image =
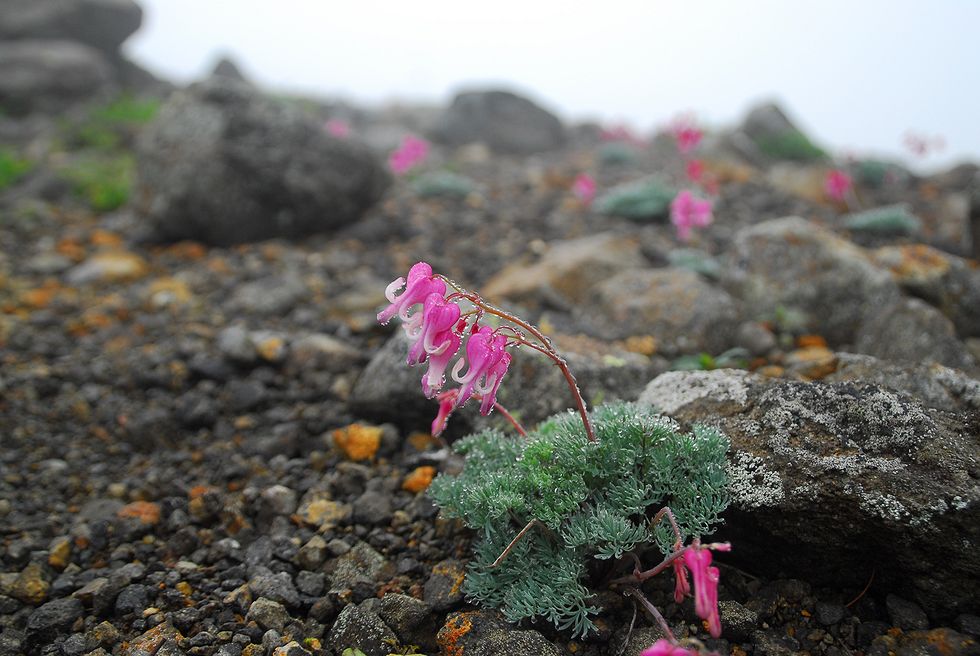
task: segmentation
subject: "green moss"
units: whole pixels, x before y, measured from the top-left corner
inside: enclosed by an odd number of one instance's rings
[[[826,158],[827,154],[824,150],[812,143],[808,137],[801,132],[794,130],[783,134],[763,137],[756,140],[756,145],[763,154],[773,159],[806,162],[818,161]]]
[[[33,163],[29,160],[20,156],[13,150],[6,148],[0,148],[0,192],[13,184],[29,172],[33,167]]]
[[[68,147],[72,149],[91,149],[103,151],[115,151],[128,145],[140,128],[153,119],[158,111],[160,104],[156,99],[136,99],[130,96],[122,96],[109,104],[92,110],[86,118],[77,124],[67,124],[62,127]]]
[[[655,178],[642,181],[618,186],[596,199],[594,206],[597,211],[603,214],[622,217],[637,220],[646,220],[667,217],[670,203],[676,194],[675,190]]]
[[[492,430],[469,436],[453,446],[467,461],[459,476],[439,475],[428,491],[445,515],[458,518],[480,533],[463,587],[471,600],[500,610],[509,621],[540,617],[578,637],[595,629],[591,618],[600,610],[593,602],[586,569],[590,560],[611,560],[655,545],[664,556],[672,551],[674,538],[667,525],[651,525],[651,518],[665,505],[671,506],[685,539],[708,534],[729,502],[725,460],[728,440],[714,429],[696,426],[690,434],[679,433],[672,421],[638,405],[621,403],[600,407],[592,414],[597,441],[589,442],[578,417],[567,413],[550,418],[522,440]],[[523,527],[533,520],[541,523],[527,532],[500,563],[492,565]]]
[[[905,181],[909,175],[902,167],[889,162],[873,159],[865,159],[857,162],[852,168],[856,182],[861,185],[876,189],[882,188],[891,181]]]
[[[135,173],[135,161],[129,154],[115,157],[90,157],[78,161],[62,171],[63,176],[71,182],[75,193],[86,202],[95,212],[108,212],[119,208],[128,201]]]

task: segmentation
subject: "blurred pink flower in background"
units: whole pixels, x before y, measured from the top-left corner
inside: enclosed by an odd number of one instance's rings
[[[691,238],[692,229],[696,227],[707,227],[712,221],[712,201],[697,198],[688,190],[683,190],[672,200],[670,208],[671,222],[675,226],[678,238],[683,241],[687,241]]]
[[[698,146],[702,139],[703,135],[703,131],[697,126],[693,115],[690,114],[677,117],[668,129],[675,139],[678,149],[682,155],[688,155]]]
[[[351,128],[349,123],[341,119],[330,119],[325,124],[325,129],[331,136],[342,139],[347,138],[351,132]]]
[[[640,137],[628,126],[624,124],[618,124],[602,128],[600,132],[600,139],[605,142],[620,142],[639,147],[645,145],[645,140]]]
[[[392,171],[397,175],[402,175],[420,164],[427,158],[430,148],[429,144],[426,140],[410,135],[406,135],[398,148],[389,155],[389,165]]]
[[[701,181],[704,173],[704,166],[702,161],[698,159],[690,159],[686,165],[686,175],[689,180],[696,183]]]
[[[844,201],[852,188],[853,184],[852,177],[840,169],[834,169],[829,172],[825,178],[824,189],[828,196],[836,201]]]
[[[572,194],[585,205],[590,205],[595,197],[597,188],[595,180],[588,173],[581,173],[575,179],[571,187]]]
[[[906,148],[914,155],[920,157],[926,157],[935,152],[940,152],[945,149],[946,143],[944,138],[940,135],[930,136],[917,133],[909,130],[904,136],[903,141]]]

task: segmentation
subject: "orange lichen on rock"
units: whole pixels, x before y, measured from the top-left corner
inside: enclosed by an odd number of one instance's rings
[[[357,423],[333,431],[333,442],[350,459],[356,461],[367,460],[374,457],[380,445],[382,431],[380,427],[367,426]]]
[[[472,621],[469,616],[474,612],[465,612],[451,615],[447,620],[445,624],[439,631],[436,637],[436,642],[446,656],[463,656],[463,646],[458,644],[459,640],[472,629]]]
[[[797,345],[799,348],[816,347],[827,347],[827,342],[821,335],[807,334],[805,335],[801,335],[797,340]]]
[[[418,493],[425,490],[431,483],[436,473],[435,467],[429,466],[419,466],[407,475],[402,485],[402,489],[414,493]]]
[[[144,501],[135,501],[119,509],[117,516],[121,518],[135,518],[145,525],[155,525],[160,521],[161,511],[160,506],[156,503]]]

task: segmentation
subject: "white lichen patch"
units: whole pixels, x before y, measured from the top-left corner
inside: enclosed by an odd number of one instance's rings
[[[778,474],[767,468],[762,458],[743,451],[737,451],[729,462],[727,468],[732,499],[735,504],[745,508],[757,508],[775,505],[784,498],[783,484]]]
[[[750,374],[744,371],[720,369],[711,371],[673,371],[662,374],[649,383],[640,396],[638,403],[650,405],[662,412],[670,414],[697,400],[708,397],[717,402],[732,402],[743,405],[747,399]]]
[[[884,519],[899,522],[910,516],[909,510],[896,498],[890,494],[885,494],[875,491],[868,492],[858,485],[858,500],[860,508],[870,515]]]

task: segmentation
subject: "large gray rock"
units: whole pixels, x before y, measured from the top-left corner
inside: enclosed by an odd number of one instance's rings
[[[165,239],[191,239],[221,245],[281,237],[294,238],[339,227],[355,221],[383,192],[391,178],[365,147],[352,140],[341,140],[328,136],[320,124],[291,107],[261,95],[252,88],[228,79],[215,78],[173,95],[161,109],[157,119],[143,132],[138,147],[138,191],[140,208],[158,237]]]
[[[34,112],[53,113],[62,111],[79,102],[93,99],[111,92],[114,87],[112,69],[105,56],[97,50],[83,44],[53,40],[26,40],[0,43],[0,106],[6,114],[22,115]]]
[[[809,161],[825,158],[825,154],[789,119],[783,109],[772,102],[759,105],[751,109],[733,136],[732,141],[738,151],[752,162],[769,162],[776,160]]]
[[[930,303],[953,321],[957,332],[962,337],[980,336],[980,268],[970,261],[922,244],[881,247],[870,254],[877,264],[889,270],[895,280],[905,291]]]
[[[529,100],[508,91],[488,90],[458,93],[450,106],[437,121],[433,131],[434,138],[451,145],[462,145],[473,142],[483,142],[497,153],[527,154],[550,150],[560,147],[565,141],[564,127],[558,118]]]
[[[768,575],[804,576],[813,583],[860,591],[873,569],[877,591],[892,591],[919,602],[933,617],[948,618],[973,606],[980,569],[980,484],[976,481],[980,453],[980,423],[977,413],[931,409],[913,397],[876,383],[853,380],[832,383],[773,380],[743,371],[719,370],[708,372],[669,372],[651,381],[640,398],[685,424],[710,423],[730,437],[729,472],[733,502],[720,536],[733,540],[733,557]]]
[[[437,635],[436,639],[444,654],[466,654],[470,656],[559,656],[560,650],[536,630],[521,630],[503,621],[495,614],[483,611],[470,611],[472,612],[451,613]]]
[[[334,653],[339,654],[346,649],[358,649],[367,656],[386,656],[391,653],[393,645],[397,645],[397,638],[393,631],[374,613],[360,608],[353,604],[349,604],[341,612],[330,631],[326,640],[327,646],[332,649]]]
[[[108,54],[114,54],[126,39],[140,28],[142,20],[142,8],[132,0],[5,0],[0,6],[0,40],[29,39],[48,39],[77,41],[98,49]]]
[[[703,277],[689,270],[673,268],[627,270],[606,279],[595,288],[593,302],[587,306],[599,334],[612,339],[620,339],[635,335],[652,335],[657,341],[658,351],[669,356],[685,353],[709,352],[718,353],[731,347],[738,322],[739,312],[735,302],[727,292],[705,281]]]
[[[975,371],[978,365],[964,343],[957,339],[953,323],[938,310],[925,302],[915,298],[903,298],[893,304],[874,313],[867,318],[858,333],[855,346],[856,350],[883,359],[909,363],[934,362],[967,371]]]
[[[902,295],[887,271],[877,268],[864,250],[821,227],[797,216],[763,222],[739,231],[728,254],[728,266],[723,277],[726,286],[756,313],[755,319],[772,320],[781,312],[791,310],[803,316],[802,329],[822,335],[833,345],[851,343],[864,319],[878,308],[892,306]]]

